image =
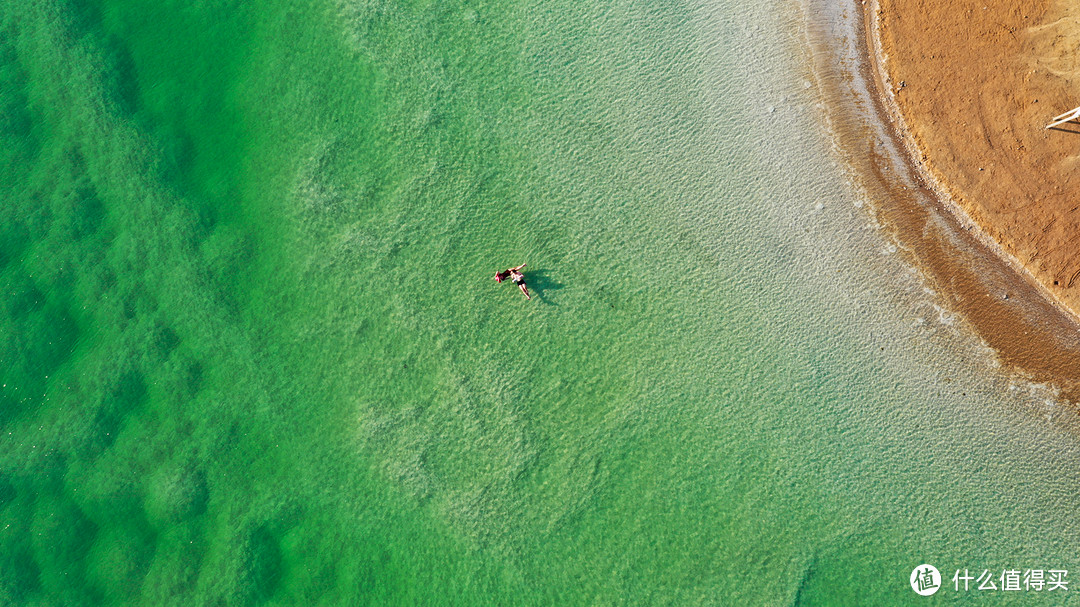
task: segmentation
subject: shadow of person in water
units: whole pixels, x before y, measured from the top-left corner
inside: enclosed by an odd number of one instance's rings
[[[551,305],[557,305],[545,296],[548,292],[560,290],[565,286],[550,276],[547,269],[536,269],[525,273],[528,286],[533,294],[544,303]]]

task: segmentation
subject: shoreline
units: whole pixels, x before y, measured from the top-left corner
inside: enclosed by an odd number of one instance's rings
[[[1080,317],[1040,282],[1033,272],[988,233],[956,200],[947,183],[930,169],[926,162],[927,154],[919,147],[905,118],[904,113],[893,91],[895,87],[887,69],[888,57],[881,41],[879,12],[881,11],[880,0],[866,0],[862,5],[862,15],[868,46],[866,58],[870,63],[878,88],[877,93],[882,110],[893,124],[898,142],[902,145],[908,164],[943,207],[947,209],[962,227],[969,232],[1015,271],[1025,276],[1053,303],[1059,306],[1063,313],[1071,315],[1077,322],[1077,329],[1080,329]]]
[[[948,185],[925,164],[930,157],[920,147],[892,90],[887,53],[880,36],[880,0],[852,1],[847,7],[835,8],[832,21],[809,21],[813,69],[827,102],[829,127],[837,141],[839,153],[850,168],[855,182],[869,200],[876,220],[894,238],[906,259],[919,269],[930,286],[993,351],[1002,364],[1028,381],[1056,386],[1062,399],[1080,403],[1080,318],[955,200]]]

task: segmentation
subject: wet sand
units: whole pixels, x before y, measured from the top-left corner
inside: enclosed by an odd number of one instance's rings
[[[1009,6],[967,1],[937,3],[924,0],[874,0],[854,4],[863,10],[851,44],[856,58],[848,60],[832,51],[816,49],[815,69],[830,100],[832,129],[857,179],[875,205],[875,215],[950,308],[958,311],[1009,368],[1027,379],[1056,385],[1065,399],[1080,402],[1080,254],[1074,242],[1080,228],[1080,202],[1071,202],[1068,185],[1080,153],[1080,124],[1068,124],[1057,130],[1043,129],[1054,116],[1080,105],[1080,89],[1071,86],[1080,71],[1069,72],[1068,49],[1080,39],[1080,27],[1066,28],[1072,9],[1043,0],[1022,0]],[[835,45],[835,33],[817,32],[816,39]]]

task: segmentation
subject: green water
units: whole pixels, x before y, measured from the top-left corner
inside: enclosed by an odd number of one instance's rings
[[[0,605],[172,605],[887,604],[920,599],[907,587],[911,567],[929,561],[941,568],[1075,567],[1076,445],[1046,389],[1002,376],[974,339],[939,311],[873,228],[832,157],[800,52],[799,14],[782,2],[746,7],[734,2],[544,2],[216,1],[14,0],[0,4],[0,286]],[[490,279],[493,270],[525,262],[533,301]],[[981,597],[1000,602],[1066,597],[1001,593]]]

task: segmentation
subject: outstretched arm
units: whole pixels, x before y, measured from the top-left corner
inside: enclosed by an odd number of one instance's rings
[[[522,263],[521,265],[511,269],[515,271],[522,269],[520,268],[524,268],[527,264]]]

